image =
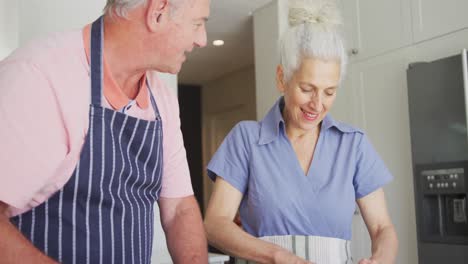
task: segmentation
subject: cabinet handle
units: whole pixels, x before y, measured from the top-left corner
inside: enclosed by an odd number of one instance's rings
[[[462,62],[463,78],[465,101],[466,120],[467,130],[467,137],[468,135],[468,74],[467,49],[463,49],[462,54]]]
[[[359,50],[355,48],[351,49],[351,53],[350,51],[351,55],[355,55],[359,54]]]

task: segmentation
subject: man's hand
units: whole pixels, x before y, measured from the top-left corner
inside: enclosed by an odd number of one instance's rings
[[[11,224],[7,213],[8,205],[0,201],[0,254],[1,258],[0,262],[3,264],[29,263],[46,264],[58,263],[48,257],[35,247]]]

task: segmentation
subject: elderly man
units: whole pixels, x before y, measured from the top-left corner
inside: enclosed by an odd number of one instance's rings
[[[209,0],[108,0],[104,16],[79,31],[57,34],[19,49],[0,63],[0,144],[3,150],[0,156],[0,254],[2,263],[150,263],[153,237],[153,204],[158,201],[163,225],[171,255],[175,263],[207,263],[207,247],[198,206],[194,198],[180,128],[177,99],[158,78],[156,72],[178,73],[187,53],[195,47],[206,46],[205,22],[209,14]]]

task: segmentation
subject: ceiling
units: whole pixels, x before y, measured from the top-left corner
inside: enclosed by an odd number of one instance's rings
[[[210,17],[207,23],[207,29],[208,43],[206,47],[201,49],[196,49],[188,55],[187,60],[184,64],[181,71],[178,76],[179,83],[188,84],[203,84],[216,79],[226,74],[253,64],[254,60],[253,30],[252,15],[254,11],[270,2],[272,0],[211,0],[211,12]],[[212,45],[213,40],[221,39],[225,42],[224,46],[218,47]]]

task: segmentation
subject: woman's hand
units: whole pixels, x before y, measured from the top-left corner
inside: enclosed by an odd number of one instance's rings
[[[274,260],[274,264],[314,264],[314,263],[307,261],[297,256],[286,250],[282,250],[275,253]]]

